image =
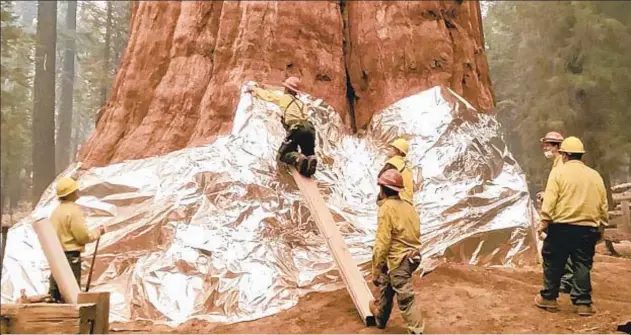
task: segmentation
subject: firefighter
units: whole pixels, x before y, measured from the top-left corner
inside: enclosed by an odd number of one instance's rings
[[[543,287],[535,299],[535,305],[543,309],[553,311],[558,310],[557,299],[565,264],[569,256],[572,262],[572,269],[574,274],[573,287],[570,296],[578,314],[582,316],[588,316],[595,313],[592,303],[590,273],[595,252],[595,245],[602,235],[601,225],[608,223],[608,208],[606,191],[602,177],[594,170],[586,166],[581,160],[585,151],[582,143],[577,137],[568,137],[562,143],[559,150],[562,154],[564,164],[553,171],[549,177],[545,192],[541,215],[544,223],[539,229],[545,229],[547,235],[544,241],[542,252],[543,260]]]
[[[266,101],[272,102],[278,105],[281,110],[281,121],[287,133],[285,138],[279,149],[277,160],[293,166],[304,176],[309,177],[314,174],[317,168],[317,160],[315,154],[315,138],[316,134],[314,126],[308,118],[308,108],[306,104],[296,97],[300,91],[300,80],[296,77],[289,77],[284,82],[285,92],[279,95],[275,92],[256,87],[249,87],[247,91],[254,96]],[[301,152],[297,152],[299,147]]]
[[[552,168],[550,173],[563,164],[562,154],[559,151],[560,146],[564,138],[560,133],[552,131],[547,133],[544,137],[540,139],[545,157],[553,160]],[[568,257],[563,276],[561,279],[560,293],[570,294],[572,287],[572,266],[571,259]],[[538,192],[537,196],[538,202],[543,203],[543,192]]]
[[[393,305],[394,296],[397,296],[398,305],[404,319],[408,326],[408,331],[413,334],[422,334],[424,326],[422,315],[415,302],[415,295],[412,280],[413,273],[418,267],[421,261],[420,250],[420,219],[413,206],[408,202],[401,199],[400,194],[404,187],[403,176],[395,169],[390,169],[382,173],[378,181],[382,195],[382,199],[379,203],[377,230],[372,261],[372,282],[380,291],[378,299],[370,306],[378,328],[384,329],[388,321]]]
[[[75,202],[79,198],[78,183],[73,179],[64,177],[57,182],[56,189],[56,193],[60,203],[51,215],[50,220],[61,244],[67,259],[77,282],[80,287],[81,271],[81,252],[84,251],[86,244],[96,241],[105,231],[104,226],[100,226],[96,231],[89,231],[86,225],[83,212]],[[63,302],[60,291],[52,275],[51,274],[49,292],[54,302]]]
[[[402,174],[404,188],[400,193],[400,198],[403,200],[413,204],[413,189],[414,185],[412,173],[409,163],[406,161],[406,157],[409,151],[409,144],[405,139],[400,138],[393,141],[389,146],[387,154],[388,159],[380,172],[379,171],[378,178],[386,171],[390,169],[395,169]],[[379,194],[378,201],[381,200],[381,194]]]

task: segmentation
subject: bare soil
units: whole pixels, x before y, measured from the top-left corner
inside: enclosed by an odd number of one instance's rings
[[[552,313],[537,309],[533,304],[534,296],[538,293],[542,280],[541,267],[518,269],[484,268],[462,264],[444,264],[422,278],[416,278],[414,282],[417,292],[417,300],[426,318],[426,333],[616,333],[617,325],[631,321],[631,259],[597,255],[592,273],[594,304],[599,313],[591,317],[579,317],[573,310],[568,296],[563,294],[559,300],[560,312]],[[386,330],[368,328],[363,325],[346,290],[340,290],[335,292],[310,294],[300,300],[297,306],[273,316],[253,321],[234,324],[212,324],[202,321],[190,321],[177,328],[138,322],[112,325],[112,332],[189,333],[329,333],[391,334],[406,332],[402,318],[396,308]]]

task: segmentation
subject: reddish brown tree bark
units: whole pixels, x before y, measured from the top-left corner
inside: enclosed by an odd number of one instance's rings
[[[266,1],[201,1],[197,2],[134,2],[129,42],[110,96],[96,130],[81,150],[80,159],[88,166],[102,165],[127,159],[142,158],[212,141],[215,136],[229,132],[241,85],[248,80],[277,83],[290,75],[300,76],[306,91],[324,99],[338,111],[346,122],[356,128],[365,127],[374,113],[401,98],[436,85],[447,85],[462,95],[476,107],[485,110],[493,105],[486,59],[483,50],[479,3],[475,1],[351,1],[316,1],[310,2]]]

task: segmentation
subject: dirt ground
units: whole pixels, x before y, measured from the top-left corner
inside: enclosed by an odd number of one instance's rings
[[[461,264],[444,264],[423,278],[416,278],[414,283],[417,289],[417,300],[426,318],[426,333],[616,333],[617,325],[631,321],[631,259],[597,255],[592,273],[594,304],[599,313],[591,317],[580,317],[573,312],[568,295],[562,295],[559,301],[561,308],[556,314],[534,308],[533,301],[542,283],[541,267],[521,269],[484,268]],[[302,298],[296,307],[273,316],[249,322],[226,325],[212,324],[202,321],[191,321],[173,329],[166,326],[137,323],[115,324],[111,326],[113,332],[186,333],[327,333],[391,334],[406,332],[403,321],[396,307],[390,322],[385,330],[364,327],[345,289],[330,293],[314,293]]]

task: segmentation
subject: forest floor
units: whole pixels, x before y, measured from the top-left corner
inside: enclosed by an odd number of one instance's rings
[[[513,269],[503,268],[488,268],[452,263],[444,264],[422,278],[415,277],[414,282],[417,292],[417,299],[426,319],[426,333],[616,333],[617,325],[631,321],[631,257],[607,257],[604,245],[600,243],[592,272],[594,306],[599,310],[593,317],[579,317],[573,310],[568,296],[563,294],[559,300],[561,310],[553,314],[534,307],[533,300],[540,288],[542,281],[541,267]],[[112,332],[127,333],[337,333],[382,334],[406,333],[404,323],[396,306],[387,329],[366,328],[361,321],[350,297],[344,289],[335,292],[310,294],[302,298],[295,307],[275,315],[253,321],[233,324],[212,324],[204,321],[192,320],[176,328],[139,322],[112,324]]]

